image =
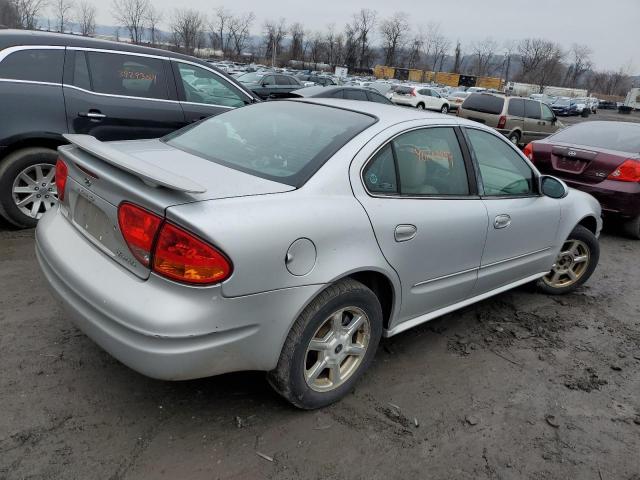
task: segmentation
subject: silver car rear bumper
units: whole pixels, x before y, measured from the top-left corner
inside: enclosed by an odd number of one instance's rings
[[[153,275],[145,281],[133,275],[94,247],[54,208],[40,220],[36,233],[36,254],[47,281],[69,317],[79,328],[106,351],[129,367],[145,375],[158,379],[177,380],[203,377],[240,370],[270,370],[276,367],[281,349],[290,327],[304,307],[325,286],[315,285],[277,290],[235,298],[222,297],[220,287],[191,287],[175,283]]]

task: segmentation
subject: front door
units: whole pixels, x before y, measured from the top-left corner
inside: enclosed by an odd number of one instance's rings
[[[178,94],[185,117],[186,123],[192,123],[211,116],[251,103],[252,99],[247,95],[220,75],[212,71],[191,63],[175,61],[173,65],[178,90]]]
[[[477,195],[470,164],[463,157],[456,129],[452,127],[432,127],[405,131],[383,146],[368,162],[362,172],[364,190],[353,189],[369,215],[377,240],[385,257],[398,274],[402,285],[401,322],[459,302],[469,296],[475,283],[485,241],[488,220],[485,207]]]
[[[69,61],[74,62],[65,72],[64,94],[69,132],[74,133],[90,134],[101,140],[111,140],[156,138],[168,134],[184,125],[184,115],[178,102],[169,99],[168,83],[173,81],[168,61],[152,57],[94,51],[70,50]]]
[[[560,205],[558,201],[538,194],[535,173],[526,161],[506,139],[490,132],[466,127],[466,133],[472,154],[479,168],[482,200],[488,212],[489,222],[486,243],[474,295],[478,295],[550,270],[557,252],[555,241],[560,219]]]

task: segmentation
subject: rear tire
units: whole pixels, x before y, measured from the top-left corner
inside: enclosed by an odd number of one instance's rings
[[[25,188],[15,184],[22,173],[41,164],[45,169],[56,164],[57,152],[53,149],[38,147],[30,147],[12,152],[0,162],[0,215],[16,227],[27,228],[35,227],[39,218],[42,214],[45,207],[38,207],[38,214],[28,215],[19,208],[14,198],[17,194],[21,198],[28,194],[20,194],[14,193],[14,188]],[[47,202],[56,195],[54,182],[56,177],[45,182],[47,186],[38,185],[41,196],[37,200],[45,201],[45,195],[49,195]]]
[[[640,216],[639,216],[627,221],[623,225],[623,229],[625,233],[633,239],[640,240]]]
[[[600,249],[598,240],[592,232],[581,225],[577,225],[564,243],[551,271],[537,282],[538,289],[545,293],[555,295],[566,294],[575,290],[586,282],[596,269],[599,259]]]
[[[302,409],[314,409],[326,406],[339,400],[349,393],[373,360],[382,332],[382,310],[377,296],[366,286],[347,277],[328,287],[305,308],[293,325],[283,347],[276,369],[267,374],[269,382],[276,391],[295,406]]]
[[[425,105],[422,103],[418,103],[416,107],[418,109],[423,110],[425,109]]]
[[[446,104],[442,106],[441,111],[442,114],[447,114],[449,112],[449,108]]]

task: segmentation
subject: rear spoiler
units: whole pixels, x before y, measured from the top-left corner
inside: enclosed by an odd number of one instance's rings
[[[104,143],[89,135],[77,134],[64,134],[63,137],[71,143],[81,149],[110,164],[139,178],[146,184],[152,187],[157,187],[161,186],[171,190],[192,193],[202,193],[206,192],[206,188],[199,184],[187,178],[168,171],[150,163],[126,154],[116,149],[111,147],[108,143]]]

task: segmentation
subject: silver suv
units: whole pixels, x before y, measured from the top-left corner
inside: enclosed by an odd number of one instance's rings
[[[485,93],[472,93],[458,109],[458,116],[479,122],[496,129],[516,145],[525,144],[548,136],[564,127],[557,119],[555,115],[548,105],[536,100]]]

